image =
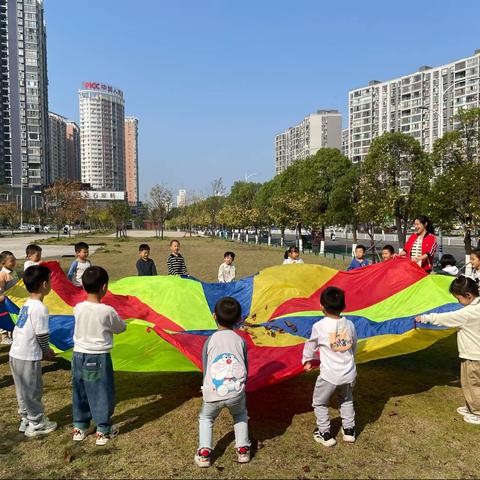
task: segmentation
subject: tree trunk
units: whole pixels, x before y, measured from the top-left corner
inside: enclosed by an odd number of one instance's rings
[[[372,263],[376,263],[375,248],[375,241],[374,237],[375,233],[375,226],[372,224],[371,224],[368,229],[367,231],[370,238],[370,244],[372,259]]]
[[[352,242],[356,244],[358,243],[358,225],[356,221],[354,220],[352,223]]]
[[[285,243],[285,229],[283,226],[281,229],[281,240],[280,238],[281,243],[281,247],[284,247]]]
[[[465,254],[468,255],[471,253],[472,248],[472,244],[471,229],[465,226],[464,229],[465,230],[464,237],[464,242]]]
[[[403,226],[401,217],[397,216],[395,218],[395,223],[397,231],[397,235],[399,244],[400,249],[401,248],[405,245],[406,241],[406,224],[404,225]]]

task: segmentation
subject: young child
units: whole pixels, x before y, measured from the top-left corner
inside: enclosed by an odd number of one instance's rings
[[[67,274],[67,278],[76,286],[81,287],[82,285],[82,278],[83,274],[87,268],[91,267],[91,263],[88,259],[89,253],[89,247],[87,243],[83,242],[79,242],[74,246],[76,255],[76,260],[72,262]]]
[[[290,246],[286,251],[284,255],[283,265],[284,264],[304,263],[302,259],[299,258],[300,254],[298,247],[294,246]]]
[[[393,259],[395,255],[395,251],[393,246],[391,245],[385,245],[382,249],[381,253],[383,262]]]
[[[57,424],[44,416],[44,407],[42,403],[43,388],[41,359],[51,360],[55,355],[49,346],[49,310],[43,303],[43,299],[51,291],[50,280],[50,272],[47,266],[37,265],[29,268],[24,274],[23,280],[26,288],[30,294],[28,299],[20,310],[14,332],[12,345],[9,354],[9,362],[15,386],[21,421],[18,429],[28,437],[34,437],[50,433],[57,428]]]
[[[180,242],[177,240],[170,240],[170,247],[171,253],[167,261],[168,275],[187,275],[187,268],[183,256],[179,253],[180,247]]]
[[[156,276],[157,274],[156,268],[155,264],[153,260],[149,258],[150,254],[150,248],[148,244],[141,244],[139,247],[139,257],[140,257],[137,261],[136,265],[137,271],[139,276]]]
[[[347,271],[358,269],[369,265],[369,262],[365,257],[366,248],[362,245],[357,245],[355,249],[355,256],[352,260],[348,268],[347,267]]]
[[[314,324],[310,338],[305,344],[302,361],[305,371],[310,371],[312,367],[312,361],[318,359],[317,350],[320,354],[320,373],[316,382],[313,394],[313,405],[317,423],[317,427],[314,431],[314,440],[328,447],[335,445],[336,441],[330,433],[329,403],[331,395],[336,392],[340,400],[340,412],[342,419],[342,425],[343,441],[348,442],[355,442],[355,414],[353,402],[353,389],[356,377],[355,353],[357,344],[357,337],[355,328],[352,322],[342,317],[341,313],[345,308],[345,298],[343,290],[335,287],[328,287],[322,292],[320,301],[325,317]]]
[[[41,247],[35,244],[31,244],[26,247],[26,257],[27,259],[24,264],[24,270],[25,270],[31,266],[40,264],[41,261],[42,249]]]
[[[458,276],[459,275],[459,271],[456,265],[456,261],[453,255],[449,254],[444,254],[441,258],[440,264],[441,263],[442,270],[440,273],[444,275],[454,276]]]
[[[100,302],[107,292],[109,278],[107,273],[102,267],[94,266],[85,270],[82,278],[83,286],[87,294],[87,300],[78,304],[74,308],[75,323],[73,356],[72,360],[73,408],[73,441],[83,441],[89,433],[90,423],[92,418],[96,425],[96,445],[102,446],[118,435],[119,429],[112,425],[111,417],[114,411],[115,399],[114,376],[110,352],[113,346],[113,335],[126,331],[126,324],[119,317],[113,308]]]
[[[236,271],[235,267],[233,264],[235,257],[235,253],[230,251],[224,252],[224,262],[220,265],[218,273],[218,281],[221,283],[229,283],[235,281]]]
[[[203,402],[199,418],[199,448],[194,458],[196,464],[200,467],[207,467],[211,466],[213,423],[223,408],[227,408],[232,416],[234,421],[235,443],[238,463],[246,463],[250,461],[250,442],[248,432],[248,417],[246,403],[245,385],[248,371],[247,350],[245,341],[233,331],[234,326],[241,320],[241,307],[237,300],[231,297],[224,297],[217,302],[214,311],[214,317],[218,325],[218,331],[211,335],[205,343],[203,351]]]
[[[480,249],[475,249],[471,251],[470,256],[470,262],[472,266],[472,277],[474,281],[478,284],[479,284],[480,280]]]
[[[461,362],[461,383],[466,402],[466,405],[458,408],[456,412],[463,416],[465,422],[476,425],[480,425],[480,384],[478,380],[480,376],[480,301],[478,285],[470,278],[462,276],[453,280],[450,286],[450,292],[465,307],[457,311],[441,313],[433,313],[416,317],[417,322],[425,323],[458,329],[457,338],[458,349]]]
[[[0,303],[5,299],[3,293],[15,285],[18,281],[18,275],[15,271],[16,259],[13,253],[6,250],[0,253]],[[12,345],[12,334],[6,330],[0,329],[0,333],[1,339],[0,343],[6,345]]]

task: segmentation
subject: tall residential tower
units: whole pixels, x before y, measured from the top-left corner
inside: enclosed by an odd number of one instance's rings
[[[139,198],[139,187],[138,164],[138,119],[134,117],[125,117],[125,164],[126,186],[126,190],[129,204],[133,206],[138,204]]]

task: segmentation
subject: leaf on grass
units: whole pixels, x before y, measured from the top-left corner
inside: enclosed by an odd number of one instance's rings
[[[393,411],[391,412],[389,412],[389,416],[392,417],[394,416],[398,416],[398,413]]]
[[[305,466],[303,466],[302,469],[305,473],[307,473],[311,471],[310,467],[307,465]]]
[[[67,463],[71,463],[73,460],[73,454],[67,450],[67,451],[64,452],[64,461]]]

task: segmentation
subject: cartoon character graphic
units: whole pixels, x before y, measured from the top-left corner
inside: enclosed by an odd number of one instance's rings
[[[346,329],[338,330],[334,331],[329,334],[329,338],[330,348],[335,352],[344,352],[349,350],[353,347],[353,342],[350,334],[347,328]]]
[[[213,383],[219,396],[225,396],[232,391],[239,392],[242,388],[242,381],[245,376],[245,374],[243,366],[235,355],[230,353],[222,353],[216,357],[210,367],[210,375],[211,373]]]

